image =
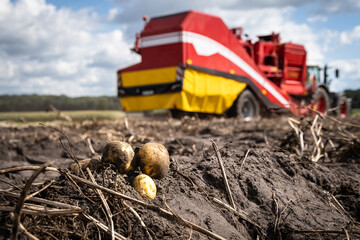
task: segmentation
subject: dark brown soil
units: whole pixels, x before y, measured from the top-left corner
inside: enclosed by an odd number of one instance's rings
[[[302,119],[299,127],[304,133],[305,148],[300,156],[300,141],[286,117],[250,122],[240,122],[234,119],[212,118],[203,120],[187,117],[180,120],[170,119],[164,116],[130,117],[126,128],[125,121],[107,122],[53,123],[52,127],[40,125],[28,126],[3,125],[0,129],[0,169],[17,166],[38,165],[55,160],[53,167],[65,168],[74,161],[71,156],[73,150],[78,160],[93,157],[86,141],[89,137],[95,151],[100,154],[107,141],[118,140],[129,142],[134,149],[150,141],[160,142],[168,149],[171,161],[169,175],[160,180],[155,180],[158,192],[155,200],[145,200],[128,184],[134,176],[120,176],[112,165],[102,165],[92,171],[98,184],[108,188],[166,209],[166,204],[179,216],[227,239],[300,239],[360,239],[360,140],[360,128],[352,125],[360,125],[360,118],[352,118],[341,123],[320,118],[323,157],[317,162],[311,161],[315,145],[310,129],[313,119]],[[46,171],[37,178],[30,192],[34,192],[55,179],[53,183],[36,197],[80,206],[87,213],[107,225],[106,215],[98,194],[90,187],[81,183],[77,186],[62,174]],[[27,231],[41,239],[111,239],[110,235],[101,231],[90,221],[81,216],[38,216],[30,214],[22,214],[21,221]],[[194,239],[208,239],[209,237],[180,224],[181,220],[168,219],[147,208],[127,201],[141,216],[153,239],[187,239],[190,235]],[[119,197],[104,192],[114,217],[115,231],[132,239],[148,239],[145,230]],[[34,171],[19,171],[0,175],[0,189],[18,193]],[[215,202],[214,198],[230,205],[219,163],[210,140],[215,141],[219,149],[237,210],[252,221],[247,221]],[[13,223],[8,212],[0,210],[0,240],[9,238]],[[0,192],[0,206],[15,206],[17,199]],[[61,130],[70,140],[71,148],[61,132],[55,129]],[[19,239],[27,239],[26,234],[20,231]]]

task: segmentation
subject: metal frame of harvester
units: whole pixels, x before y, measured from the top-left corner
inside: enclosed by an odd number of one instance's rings
[[[226,114],[246,119],[258,118],[262,114],[263,109],[290,112],[297,116],[305,116],[312,108],[325,114],[331,109],[337,109],[339,116],[344,117],[349,113],[349,107],[348,100],[329,91],[327,78],[320,82],[320,68],[316,66],[306,66],[306,50],[302,45],[291,43],[281,43],[279,34],[260,36],[258,41],[254,43],[249,40],[243,41],[241,28],[229,29],[219,17],[194,11],[189,11],[176,14],[152,18],[146,23],[142,32],[137,35],[134,51],[141,55],[141,62],[117,71],[118,94],[124,111],[145,111],[159,109],[167,109],[179,111],[216,114]],[[323,74],[327,76],[326,67]]]

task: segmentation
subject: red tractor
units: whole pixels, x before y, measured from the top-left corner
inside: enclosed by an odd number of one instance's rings
[[[177,111],[232,115],[247,120],[258,118],[266,111],[278,111],[291,112],[297,116],[303,116],[312,112],[310,108],[325,114],[332,110],[342,117],[346,117],[349,111],[349,101],[340,95],[330,92],[328,88],[329,82],[327,67],[306,66],[306,52],[304,46],[292,43],[281,43],[279,34],[259,36],[259,40],[253,43],[251,40],[243,41],[241,28],[228,29],[222,20],[218,17],[194,11],[188,11],[180,13],[161,17],[152,18],[146,23],[142,32],[137,35],[134,51],[141,55],[141,62],[126,68],[118,70],[118,94],[124,111],[145,111],[159,109],[166,109]],[[322,69],[324,78],[320,81],[320,73]],[[336,70],[336,78],[339,70]]]

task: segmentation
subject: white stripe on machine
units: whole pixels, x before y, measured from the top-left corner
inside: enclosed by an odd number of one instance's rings
[[[140,48],[143,48],[169,44],[183,42],[187,43],[191,43],[194,47],[198,55],[209,56],[217,53],[221,55],[225,58],[232,62],[248,74],[263,87],[269,92],[282,104],[289,109],[289,102],[260,74],[241,58],[236,54],[228,48],[216,41],[203,35],[191,32],[183,31],[175,32],[155,35],[141,38],[140,44]]]

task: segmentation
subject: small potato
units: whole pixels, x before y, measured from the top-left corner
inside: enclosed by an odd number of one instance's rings
[[[136,157],[140,167],[141,171],[151,177],[159,179],[165,177],[169,170],[169,164],[170,164],[168,151],[162,144],[158,143],[150,142],[142,146],[139,150]]]
[[[128,143],[120,141],[115,141],[107,143],[103,150],[103,152],[102,161],[105,162],[114,164],[118,169],[121,174],[128,173],[132,171],[133,171],[134,167],[132,165],[132,161],[134,157],[135,154],[132,148]]]
[[[139,174],[141,175],[136,176],[133,181],[133,186],[138,193],[144,198],[153,199],[156,197],[156,191],[157,191],[155,183],[152,178],[147,175],[143,174]]]
[[[88,167],[91,169],[95,169],[98,166],[99,162],[97,159],[88,158],[86,159],[80,160],[78,165],[76,162],[72,163],[68,166],[69,170],[75,173],[79,174],[80,172],[80,167],[82,168],[82,170],[85,170],[87,166]]]

